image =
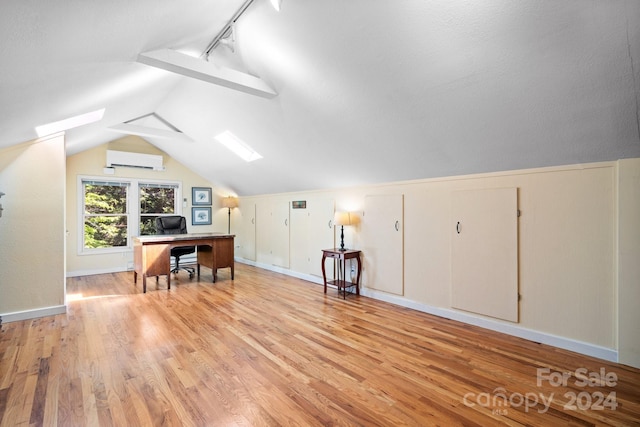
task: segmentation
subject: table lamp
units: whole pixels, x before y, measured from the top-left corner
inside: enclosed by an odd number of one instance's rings
[[[353,224],[352,215],[350,212],[344,212],[336,211],[334,217],[334,225],[341,226],[341,240],[340,251],[345,251],[344,244],[344,226],[346,225],[348,226]]]

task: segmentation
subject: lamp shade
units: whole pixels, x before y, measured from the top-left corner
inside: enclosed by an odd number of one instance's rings
[[[238,205],[238,199],[235,197],[228,196],[230,197],[223,198],[222,201],[222,206],[225,208],[236,208]]]
[[[353,224],[353,221],[352,216],[350,212],[344,212],[336,211],[334,217],[334,224],[338,226],[348,226]]]

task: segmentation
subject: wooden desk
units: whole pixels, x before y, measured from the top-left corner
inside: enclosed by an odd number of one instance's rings
[[[322,261],[322,270],[324,285],[324,292],[326,295],[328,283],[329,284],[338,286],[338,293],[342,288],[343,292],[343,298],[346,298],[346,288],[354,286],[356,287],[356,294],[359,295],[360,280],[361,272],[361,264],[360,255],[361,251],[357,250],[347,249],[342,251],[338,248],[322,250],[323,254]],[[325,261],[328,257],[338,261],[338,278],[328,282],[326,278],[325,265]],[[357,259],[357,274],[355,283],[346,280],[345,261],[348,259]]]
[[[146,293],[146,278],[152,276],[166,275],[169,290],[170,288],[170,249],[179,246],[197,246],[197,275],[200,276],[200,266],[204,265],[212,270],[213,282],[216,281],[218,268],[230,267],[232,281],[234,277],[234,235],[211,233],[192,233],[188,234],[160,235],[149,235],[134,237],[134,284],[137,283],[138,274],[142,275],[143,285],[143,292]]]

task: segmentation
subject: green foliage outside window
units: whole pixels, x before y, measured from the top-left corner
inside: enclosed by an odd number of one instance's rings
[[[84,226],[84,248],[102,248],[127,246],[127,187],[116,185],[102,185],[84,184],[85,201]]]
[[[155,223],[155,218],[159,216],[158,214],[173,214],[175,211],[175,188],[173,187],[145,185],[140,187],[140,235],[150,235],[157,234]]]
[[[135,227],[135,219],[132,225],[129,221],[128,201],[129,193],[129,184],[125,182],[83,182],[84,196],[84,248],[91,249],[123,247],[127,247],[129,234],[138,233],[142,235],[156,234],[155,219],[161,215],[170,215],[175,213],[176,191],[178,187],[174,185],[153,184],[139,183],[138,201],[134,199],[132,203],[139,202],[139,230],[128,230],[130,226]],[[135,199],[135,189],[132,197]]]

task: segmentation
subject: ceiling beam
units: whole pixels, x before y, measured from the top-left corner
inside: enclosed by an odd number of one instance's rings
[[[220,67],[201,59],[192,57],[182,53],[168,49],[162,49],[154,51],[142,53],[138,55],[137,62],[147,65],[162,69],[188,77],[197,79],[250,94],[266,98],[272,98],[278,94],[262,80],[254,76],[224,67]]]
[[[193,142],[193,139],[181,132],[161,129],[145,126],[126,123],[121,123],[107,128],[108,130],[124,134],[141,136],[144,137],[153,137],[157,138],[179,140],[185,142]]]

